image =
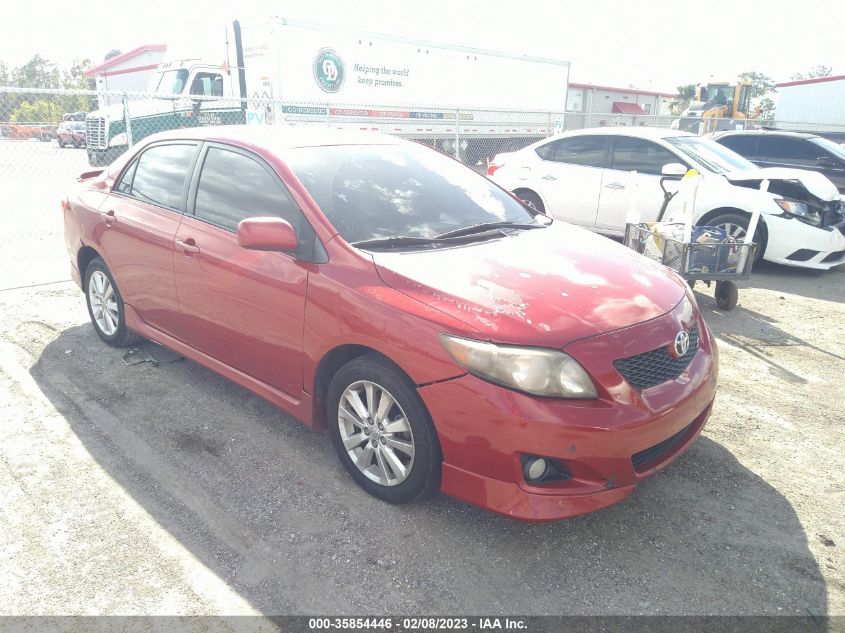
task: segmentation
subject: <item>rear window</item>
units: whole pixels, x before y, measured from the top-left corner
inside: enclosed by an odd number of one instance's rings
[[[134,167],[134,175],[131,186],[130,195],[143,201],[172,209],[181,210],[189,173],[196,153],[196,144],[169,144],[152,147],[143,152]]]
[[[731,135],[716,139],[719,143],[744,157],[749,158],[756,156],[756,151],[758,140],[758,136],[748,135]]]
[[[397,236],[430,238],[442,233],[483,223],[501,221],[533,223],[533,215],[520,203],[485,177],[435,150],[413,143],[383,145],[343,145],[297,148],[286,155],[286,161],[334,227],[349,242]]]

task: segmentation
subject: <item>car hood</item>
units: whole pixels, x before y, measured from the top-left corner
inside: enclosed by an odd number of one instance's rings
[[[484,338],[501,343],[526,344],[560,348],[574,340],[627,327],[666,314],[681,301],[685,293],[685,283],[665,268],[608,239],[556,220],[552,226],[515,233],[502,238],[444,249],[406,252],[372,252],[380,276],[387,285],[461,321],[482,333]]]
[[[820,173],[806,170],[787,168],[760,168],[723,174],[730,182],[746,184],[750,182],[759,181],[766,179],[770,181],[798,181],[813,195],[824,201],[838,200],[840,196],[837,188],[827,177]]]

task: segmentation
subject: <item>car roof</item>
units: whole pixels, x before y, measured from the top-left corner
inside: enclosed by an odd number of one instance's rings
[[[661,139],[685,136],[698,136],[688,132],[658,127],[634,126],[630,127],[624,126],[616,126],[612,127],[598,127],[569,131],[558,134],[550,138],[563,138],[584,135],[610,135],[634,137],[654,140]]]
[[[402,140],[392,136],[376,133],[334,129],[314,126],[225,125],[227,126],[205,126],[164,131],[148,137],[144,141],[154,142],[161,140],[202,140],[260,147],[279,154],[285,150],[301,147],[312,147],[330,145],[371,145],[400,144]]]
[[[818,135],[812,133],[781,130],[730,130],[715,135],[714,138],[716,139],[728,136],[760,136],[764,135],[779,136],[803,139],[818,138]]]

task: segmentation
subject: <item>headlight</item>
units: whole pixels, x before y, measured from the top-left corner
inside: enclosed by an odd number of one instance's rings
[[[805,203],[787,199],[779,198],[775,198],[775,202],[788,214],[806,223],[818,226],[821,226],[821,214],[816,210],[812,209]]]
[[[108,143],[108,147],[113,147],[120,146],[128,144],[126,132],[116,134],[113,138],[111,138]]]
[[[588,399],[597,397],[595,386],[580,364],[567,354],[552,349],[503,346],[441,334],[441,340],[455,361],[474,375],[506,387],[536,395],[567,398]]]

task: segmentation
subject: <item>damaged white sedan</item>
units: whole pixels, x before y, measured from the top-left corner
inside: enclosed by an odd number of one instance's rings
[[[752,210],[763,213],[753,239],[759,246],[756,256],[780,264],[825,270],[845,262],[845,208],[835,185],[819,173],[791,169],[761,168],[710,139],[668,129],[640,128],[599,128],[569,132],[540,141],[521,150],[497,155],[488,168],[488,176],[529,204],[557,218],[607,234],[621,236],[633,207],[643,221],[654,221],[662,205],[661,173],[695,169],[702,175],[693,199],[677,195],[669,205],[669,216],[683,204],[693,204],[693,220],[700,225],[721,226],[738,239],[744,237]],[[767,192],[759,189],[766,180]]]

